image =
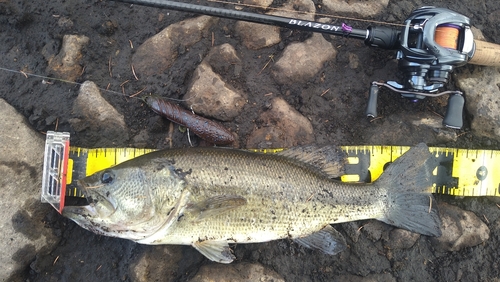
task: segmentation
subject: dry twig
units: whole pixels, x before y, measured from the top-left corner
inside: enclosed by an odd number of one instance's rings
[[[112,58],[110,55],[108,62],[108,69],[110,77],[113,77],[112,72],[111,63],[112,65]]]
[[[129,96],[130,98],[131,96],[131,98],[136,96],[141,93],[146,89],[148,88],[146,87],[144,87],[144,88],[137,92]]]
[[[321,98],[323,96],[330,91],[330,88],[327,89],[320,94]]]
[[[258,74],[259,76],[262,73],[271,62],[272,61],[274,61],[274,54],[270,54],[272,55],[269,55],[269,59],[270,58]]]
[[[132,72],[136,80],[139,80],[135,72],[134,66],[132,64],[131,66]]]

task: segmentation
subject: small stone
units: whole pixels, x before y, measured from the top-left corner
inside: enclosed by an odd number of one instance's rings
[[[185,49],[200,41],[203,37],[207,35],[208,28],[214,24],[218,19],[210,16],[201,16],[194,18],[188,19],[178,23],[172,24],[154,36],[148,39],[142,44],[138,48],[132,59],[132,63],[138,75],[149,76],[156,74],[160,74],[171,66],[178,56],[178,49]]]
[[[390,231],[389,236],[389,240],[386,240],[385,245],[390,249],[407,249],[412,247],[417,241],[420,237],[420,234],[409,231],[404,229],[397,228]]]
[[[105,36],[109,36],[113,35],[118,27],[117,23],[113,21],[109,20],[106,21],[100,25],[97,25],[95,28],[96,31],[100,34]]]
[[[348,54],[349,62],[349,67],[352,69],[356,69],[358,68],[360,63],[359,62],[359,58],[356,54],[352,53],[350,53]]]
[[[456,130],[448,129],[438,129],[436,135],[436,140],[440,143],[456,142],[458,138],[457,132]]]
[[[50,117],[49,115],[46,119],[45,117],[45,121],[46,125],[50,125],[54,123],[57,119],[57,117],[52,115]]]
[[[64,28],[68,28],[66,29],[72,28],[74,23],[73,22],[70,18],[66,17],[62,16],[64,17],[60,17],[58,21],[58,26]]]
[[[314,140],[312,123],[305,117],[289,105],[286,101],[281,98],[274,98],[272,102],[272,106],[270,110],[264,112],[259,118],[259,123],[263,123],[261,127],[254,129],[248,138],[246,146],[248,148],[287,148],[299,145],[311,144]]]
[[[53,71],[61,78],[65,80],[74,81],[81,75],[83,67],[80,65],[80,61],[83,56],[81,52],[83,47],[88,44],[89,38],[85,36],[81,35],[64,35],[63,40],[62,47],[60,51],[56,56],[49,58],[48,66],[49,70]]]
[[[239,21],[236,26],[236,31],[242,39],[244,45],[249,49],[256,50],[272,46],[281,42],[280,29],[278,26],[271,26],[262,24]],[[296,18],[313,21],[314,19],[315,7],[313,2],[309,0],[293,0],[288,2],[279,9],[271,11],[268,15]]]
[[[207,62],[204,61],[198,66],[193,75],[193,80],[189,89],[183,98],[186,102],[187,106],[192,109],[195,113],[225,121],[230,121],[240,114],[246,102],[246,100],[243,95],[224,82],[221,77],[214,72]]]
[[[323,5],[329,12],[340,13],[347,13],[351,15],[355,15],[362,18],[367,18],[367,17],[379,14],[386,9],[389,2],[389,0],[374,0],[356,1],[334,0],[323,0]]]
[[[466,101],[465,106],[468,112],[472,116],[471,126],[473,133],[479,136],[487,137],[500,140],[500,69],[492,67],[471,67],[456,73],[459,88],[466,94]]]
[[[315,76],[321,69],[324,63],[335,58],[336,51],[330,43],[324,39],[322,35],[318,33],[314,33],[311,38],[301,43],[293,43],[286,47],[282,55],[273,67],[272,73],[276,81],[281,84],[286,84],[292,81],[295,83],[305,82]],[[311,50],[322,50],[322,52],[311,52]]]
[[[236,25],[235,30],[241,38],[243,43],[248,49],[257,50],[268,47],[278,44],[281,40],[280,33],[280,28],[276,26],[271,26],[262,24],[240,21],[238,21]]]
[[[392,228],[388,225],[382,222],[375,220],[370,220],[370,221],[363,225],[363,228],[360,230],[367,235],[367,238],[374,242],[375,242],[381,239],[387,239],[387,232]]]
[[[276,282],[285,281],[280,275],[271,269],[268,269],[257,263],[240,262],[227,265],[219,264],[213,264],[203,265],[195,276],[195,277],[188,281],[193,282],[218,281],[223,282],[236,281],[259,282]]]
[[[244,4],[251,5],[255,5],[261,7],[266,8],[272,4],[273,2],[273,0],[244,0],[243,3]]]
[[[88,128],[94,134],[98,134],[104,138],[108,137],[113,139],[128,140],[127,128],[124,120],[124,116],[121,114],[102,97],[99,89],[96,84],[90,81],[86,81],[81,85],[79,94],[74,103],[72,112],[75,117],[69,120],[70,123],[76,131],[82,131]]]
[[[489,239],[489,235],[490,231],[486,224],[482,221],[472,212],[463,210],[455,206],[444,203],[439,203],[439,212],[442,223],[441,227],[442,235],[439,237],[432,237],[431,241],[435,247],[447,251],[458,251],[464,248],[475,246]]]
[[[144,250],[140,256],[132,258],[131,274],[133,278],[132,281],[144,282],[151,281],[175,281],[175,278],[171,274],[178,270],[178,264],[183,258],[181,246],[174,246],[170,245],[168,246],[148,246],[148,248]]]
[[[316,9],[313,1],[309,0],[290,0],[285,3],[280,9],[275,10],[270,13],[272,15],[303,20],[314,21],[315,17],[314,16]]]
[[[235,72],[236,70],[231,71],[231,68],[236,68],[237,65],[240,68],[242,68],[241,64],[241,60],[238,56],[233,46],[227,43],[214,47],[209,53],[204,60],[212,67],[213,71],[220,74],[227,73]]]

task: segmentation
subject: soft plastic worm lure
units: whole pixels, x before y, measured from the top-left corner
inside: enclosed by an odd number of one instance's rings
[[[188,128],[199,137],[214,144],[221,145],[226,145],[234,142],[234,136],[227,128],[216,122],[197,115],[175,104],[169,102],[162,98],[155,96],[148,96],[143,98],[144,102],[156,113],[172,121]]]

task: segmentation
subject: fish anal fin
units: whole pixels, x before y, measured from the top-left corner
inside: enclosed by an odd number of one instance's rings
[[[346,240],[343,235],[336,230],[332,226],[328,225],[319,231],[304,237],[292,239],[296,242],[305,247],[322,251],[324,253],[331,255],[335,255],[341,252],[347,248]]]
[[[279,155],[295,159],[308,164],[316,168],[324,173],[331,178],[337,178],[344,174],[347,160],[346,154],[338,147],[330,145],[319,148],[313,145],[308,145],[304,146],[299,146],[290,148],[279,153]]]
[[[206,240],[201,242],[194,242],[192,245],[193,247],[210,260],[215,262],[228,264],[232,262],[236,258],[232,253],[232,251],[229,246],[227,241],[223,240],[224,241],[218,241]]]
[[[243,197],[235,195],[219,195],[207,199],[199,203],[193,205],[189,207],[192,213],[197,214],[197,220],[199,220],[214,216],[219,215],[247,204],[247,200]]]

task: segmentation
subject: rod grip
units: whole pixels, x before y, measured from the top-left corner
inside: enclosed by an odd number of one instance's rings
[[[377,27],[368,27],[368,35],[365,40],[365,44],[369,46],[386,49],[397,49],[399,46],[399,42],[400,30],[390,27]]]
[[[478,40],[474,40],[475,45],[475,49],[474,53],[472,57],[468,63],[477,65],[490,66],[500,66],[500,45],[483,41]]]
[[[373,84],[370,87],[369,93],[369,97],[367,106],[366,111],[366,115],[373,118],[377,117],[377,104],[379,88],[377,85]]]
[[[463,125],[463,120],[462,116],[464,103],[464,97],[459,94],[453,94],[455,95],[450,95],[445,116],[443,120],[443,124],[447,127],[457,129],[461,129]]]

